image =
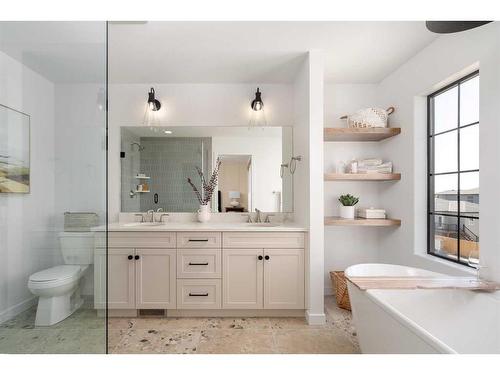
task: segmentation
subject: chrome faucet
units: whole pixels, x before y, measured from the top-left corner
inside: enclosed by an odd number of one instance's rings
[[[169,215],[168,213],[161,213],[161,216],[160,214],[158,222],[161,223],[163,222],[163,218],[166,217],[170,216]]]
[[[261,211],[259,209],[255,208],[256,213],[255,222],[256,223],[262,223],[261,216]]]
[[[246,217],[247,219],[247,223],[251,223],[253,222],[252,220],[252,216],[249,212],[249,214],[243,214],[242,216]]]
[[[270,217],[274,217],[276,215],[272,214],[268,214],[265,219],[264,222],[265,223],[271,223],[270,218]]]
[[[150,219],[149,220],[151,223],[154,222],[154,210],[151,209],[147,211],[147,214]]]

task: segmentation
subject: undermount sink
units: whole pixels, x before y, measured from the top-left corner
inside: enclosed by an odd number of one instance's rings
[[[275,227],[279,226],[279,224],[269,223],[248,223],[248,226],[255,227]]]
[[[137,226],[141,227],[146,226],[144,227],[155,226],[159,226],[164,225],[164,223],[152,222],[132,222],[134,223],[129,223],[121,224],[125,227],[137,227]]]

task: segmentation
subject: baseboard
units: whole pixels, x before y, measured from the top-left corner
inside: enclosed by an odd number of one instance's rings
[[[209,309],[199,310],[187,309],[185,310],[167,310],[166,316],[169,317],[304,317],[304,310],[292,310],[288,309],[282,310],[268,310],[264,309],[260,310],[232,309],[224,310],[226,309]]]
[[[306,318],[306,319],[309,325],[324,325],[326,321],[326,316],[324,313],[316,314],[311,313],[308,309],[305,314]]]
[[[165,315],[157,315],[151,317],[168,317],[172,318],[177,317],[203,317],[207,318],[212,317],[230,317],[234,318],[241,317],[304,317],[305,313],[304,310],[293,310],[289,309],[283,310],[249,310],[241,309],[243,310],[204,309],[196,310],[192,309],[182,310],[170,309],[165,311]],[[107,312],[109,317],[131,317],[148,318],[148,316],[142,315],[139,314],[139,310],[131,309],[111,309]],[[97,310],[98,316],[103,317],[106,310]]]
[[[37,297],[33,296],[28,299],[9,308],[0,312],[0,324],[1,324],[13,318],[17,315],[30,308],[35,305],[37,301]]]

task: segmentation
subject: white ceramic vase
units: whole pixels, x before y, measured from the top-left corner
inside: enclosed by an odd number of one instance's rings
[[[354,219],[355,217],[355,206],[341,206],[340,210],[340,214],[341,218],[348,219]]]
[[[197,213],[198,221],[202,223],[205,223],[209,221],[210,219],[211,214],[209,205],[207,204],[205,205],[200,205],[200,207]]]

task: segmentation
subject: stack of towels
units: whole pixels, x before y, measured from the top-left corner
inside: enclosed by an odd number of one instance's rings
[[[366,159],[358,161],[358,173],[392,173],[393,169],[392,162],[385,162],[381,159],[371,158],[373,159]]]

